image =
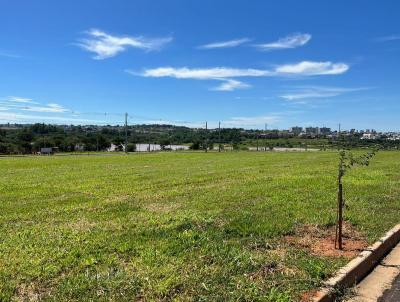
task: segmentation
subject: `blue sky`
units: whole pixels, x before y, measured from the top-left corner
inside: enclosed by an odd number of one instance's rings
[[[129,124],[158,122],[197,126],[208,120],[212,128],[219,121],[226,127],[263,128],[266,122],[269,128],[287,128],[291,126],[328,126],[336,129],[338,122],[346,128],[389,130],[399,130],[400,96],[399,74],[400,66],[400,1],[393,1],[208,1],[177,0],[165,1],[36,1],[0,0],[0,123],[9,122],[29,123],[34,122],[92,124],[123,123],[123,112],[129,112]]]

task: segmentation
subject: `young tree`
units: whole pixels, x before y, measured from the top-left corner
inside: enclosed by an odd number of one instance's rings
[[[369,160],[375,155],[376,151],[375,149],[367,153],[357,157],[351,152],[347,150],[341,150],[339,153],[338,181],[338,193],[337,200],[338,198],[337,213],[336,231],[335,244],[335,248],[342,250],[343,248],[343,210],[344,206],[343,189],[343,184],[342,180],[347,171],[349,171],[354,165],[369,166]]]

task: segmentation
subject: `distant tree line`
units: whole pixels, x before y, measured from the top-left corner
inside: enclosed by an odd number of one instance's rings
[[[211,149],[216,146],[222,146],[228,144],[235,149],[242,149],[246,146],[252,146],[259,145],[264,148],[285,147],[317,146],[322,149],[327,148],[334,148],[338,145],[349,148],[359,148],[377,145],[384,149],[398,149],[400,141],[378,140],[362,140],[356,135],[343,137],[339,139],[316,138],[312,139],[301,139],[281,133],[277,130],[262,131],[258,130],[248,130],[236,128],[224,128],[207,130],[203,129],[169,125],[135,125],[127,127],[128,139],[128,151],[134,151],[137,143],[149,143],[161,145],[162,149],[168,149],[168,145],[175,144],[188,144],[193,150],[204,149]],[[60,152],[89,151],[105,151],[113,144],[120,151],[125,142],[125,128],[121,126],[97,126],[53,125],[36,123],[28,125],[12,124],[0,125],[0,154],[27,154],[39,152],[42,147],[57,147]]]
[[[42,147],[57,147],[60,152],[89,151],[103,151],[109,149],[111,144],[115,145],[117,150],[122,148],[125,142],[125,128],[121,126],[78,126],[70,125],[66,126],[42,124],[27,125],[0,125],[0,154],[15,154],[19,153],[26,154],[39,152]],[[217,142],[220,138],[222,143],[240,143],[244,138],[241,132],[244,129],[221,129],[220,135],[218,132],[209,130],[167,125],[137,125],[133,126],[128,126],[128,151],[134,151],[136,143],[147,143],[158,144],[162,146],[167,146],[173,144],[190,144],[195,147],[202,148],[206,139],[210,145]]]

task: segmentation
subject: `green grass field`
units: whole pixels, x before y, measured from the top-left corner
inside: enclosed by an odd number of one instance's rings
[[[256,152],[231,152],[227,153],[179,153],[133,154],[126,156],[71,156],[8,158],[0,158],[0,301],[18,300],[83,301],[297,301],[302,292],[316,287],[344,263],[346,259],[317,256],[307,251],[284,242],[283,236],[292,233],[296,226],[315,223],[321,227],[333,224],[335,218],[337,154],[333,152],[288,153]],[[400,220],[400,152],[380,152],[373,158],[370,167],[356,168],[345,177],[346,219],[371,242],[375,240]]]

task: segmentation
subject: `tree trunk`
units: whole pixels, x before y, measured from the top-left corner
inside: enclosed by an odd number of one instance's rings
[[[337,237],[338,247],[341,251],[343,248],[343,241],[342,237],[343,227],[343,189],[341,179],[339,179],[338,196],[338,211],[337,230]]]

